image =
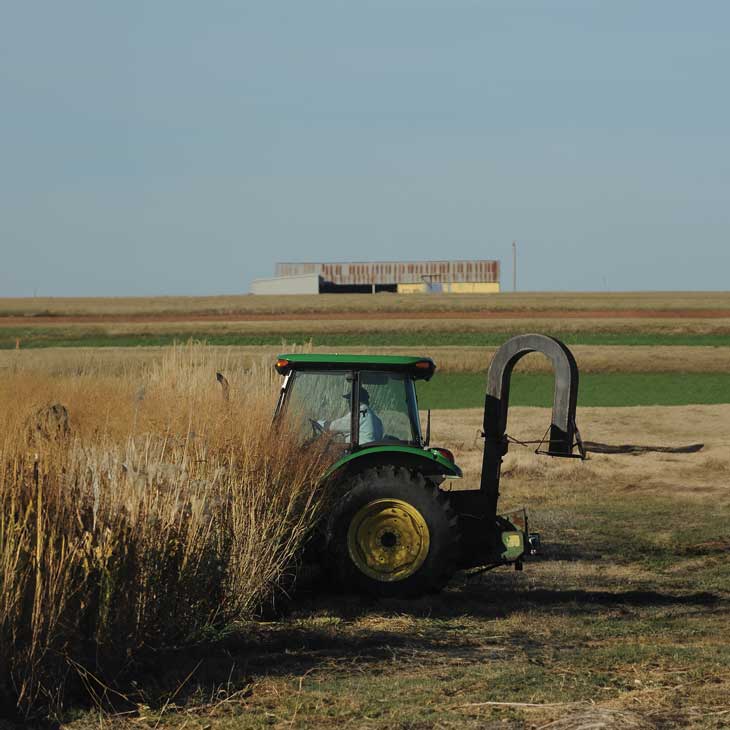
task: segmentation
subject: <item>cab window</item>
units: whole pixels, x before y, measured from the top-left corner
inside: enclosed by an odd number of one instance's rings
[[[413,381],[405,375],[398,373],[371,371],[363,371],[360,375],[360,385],[367,391],[369,398],[369,407],[382,423],[383,441],[392,441],[415,445],[420,445],[420,430]]]
[[[291,376],[293,380],[289,384],[286,411],[295,424],[299,420],[303,435],[311,433],[310,419],[316,421],[334,421],[350,413],[350,400],[344,396],[349,395],[352,389],[349,371],[294,371]]]

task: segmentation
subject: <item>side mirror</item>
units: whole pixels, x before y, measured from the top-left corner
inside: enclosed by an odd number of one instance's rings
[[[429,446],[430,442],[431,430],[431,409],[428,409],[427,414],[427,421],[426,432],[423,446],[425,447]]]

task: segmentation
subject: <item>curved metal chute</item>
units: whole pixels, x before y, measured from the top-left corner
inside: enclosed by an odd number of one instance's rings
[[[507,453],[508,445],[506,434],[511,374],[515,365],[522,357],[531,352],[541,352],[549,358],[553,366],[555,377],[554,399],[547,455],[571,457],[577,432],[575,421],[579,377],[576,361],[568,347],[557,339],[542,334],[525,334],[511,338],[495,354],[488,370],[483,429],[485,442],[481,481],[481,489],[487,498],[489,513],[496,516],[502,458]]]

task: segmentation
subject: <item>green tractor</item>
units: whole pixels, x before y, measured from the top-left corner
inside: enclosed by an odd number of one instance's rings
[[[555,372],[555,399],[547,455],[571,457],[580,440],[575,424],[578,372],[573,356],[564,344],[545,335],[522,335],[511,339],[495,354],[488,372],[484,424],[485,447],[480,489],[445,489],[463,474],[449,449],[430,446],[430,411],[424,434],[420,423],[415,381],[431,379],[437,367],[428,357],[298,354],[280,355],[275,366],[284,379],[274,419],[289,415],[303,424],[311,441],[320,440],[333,462],[325,474],[337,496],[321,534],[325,567],[333,571],[332,579],[344,590],[379,596],[408,597],[439,591],[457,570],[512,565],[520,571],[525,555],[536,553],[540,536],[529,533],[526,510],[504,515],[497,515],[501,463],[509,445],[506,433],[510,375],[516,362],[528,352],[541,351],[551,359]]]

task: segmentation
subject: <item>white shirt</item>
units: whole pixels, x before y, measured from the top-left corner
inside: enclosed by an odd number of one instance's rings
[[[366,404],[360,404],[359,432],[359,443],[362,444],[373,442],[381,441],[383,437],[383,427],[381,419],[373,412],[369,408]],[[345,434],[345,442],[350,443],[350,435],[351,417],[349,413],[344,416],[331,422],[329,426],[330,431],[337,432]]]

